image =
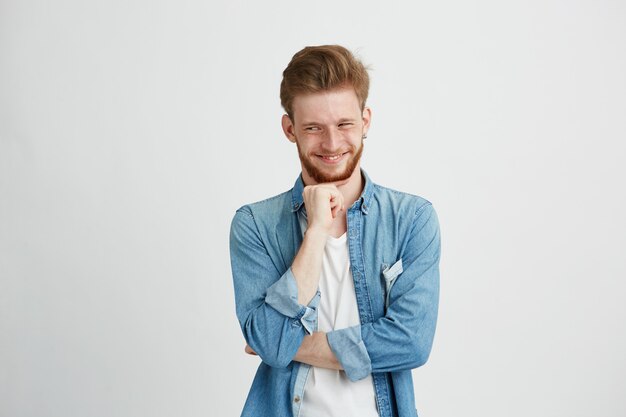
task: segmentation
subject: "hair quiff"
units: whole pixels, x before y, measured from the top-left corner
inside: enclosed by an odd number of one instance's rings
[[[293,122],[293,101],[296,95],[330,90],[348,84],[353,87],[363,111],[368,95],[369,87],[369,77],[366,66],[347,49],[339,45],[324,45],[320,46],[308,46],[296,53],[284,71],[280,89],[281,105]]]

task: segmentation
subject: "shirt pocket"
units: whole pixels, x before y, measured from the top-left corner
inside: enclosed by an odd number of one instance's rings
[[[383,262],[381,269],[385,285],[385,311],[389,305],[389,298],[391,289],[396,280],[399,275],[403,272],[402,259],[400,259],[391,265]]]

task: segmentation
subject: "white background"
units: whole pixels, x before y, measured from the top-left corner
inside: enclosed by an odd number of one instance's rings
[[[366,141],[363,165],[375,182],[429,198],[439,214],[442,236],[440,319],[430,361],[414,372],[419,416],[589,416],[626,416],[626,260],[626,191],[626,5],[623,1],[575,0],[399,2],[263,2],[157,1],[0,0],[0,417],[239,416],[259,359],[243,355],[244,342],[235,317],[228,251],[228,227],[235,208],[289,189],[300,171],[296,151],[280,131],[279,85],[282,71],[294,53],[306,45],[340,43],[354,50],[373,70],[369,104],[373,110],[373,126]]]

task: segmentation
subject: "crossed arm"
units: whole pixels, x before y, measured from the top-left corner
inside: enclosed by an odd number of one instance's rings
[[[344,369],[351,380],[361,379],[372,372],[383,372],[414,368],[424,364],[429,355],[436,323],[438,294],[439,229],[436,215],[429,203],[415,213],[409,237],[402,254],[404,271],[397,279],[390,293],[390,299],[386,314],[373,322],[325,333],[314,332],[318,294],[312,296],[298,285],[298,256],[306,249],[305,240],[288,271],[280,277],[261,241],[251,213],[239,212],[235,217],[231,231],[231,249],[238,315],[248,346],[246,351],[255,352],[270,366],[285,367],[292,361],[333,369]]]
[[[326,333],[322,332],[315,332],[311,335],[306,335],[303,340],[296,354],[293,359],[294,361],[308,364],[315,367],[339,370],[343,370],[343,368],[335,355],[332,351],[330,346],[327,340]],[[252,355],[257,355],[248,344],[245,347],[245,352]]]

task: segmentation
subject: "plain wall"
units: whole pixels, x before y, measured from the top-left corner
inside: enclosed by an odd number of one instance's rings
[[[300,170],[295,149],[281,133],[278,91],[282,71],[294,53],[306,45],[340,43],[352,49],[372,68],[369,104],[374,114],[362,164],[374,182],[429,198],[439,214],[442,232],[441,299],[437,333],[429,363],[413,372],[419,416],[586,416],[621,417],[626,415],[626,302],[626,219],[626,145],[626,3],[619,1],[584,1],[310,2],[115,1],[107,2],[20,0],[0,0],[0,417],[238,416],[260,359],[243,354],[244,342],[235,315],[228,249],[229,223],[237,207],[290,189]]]

